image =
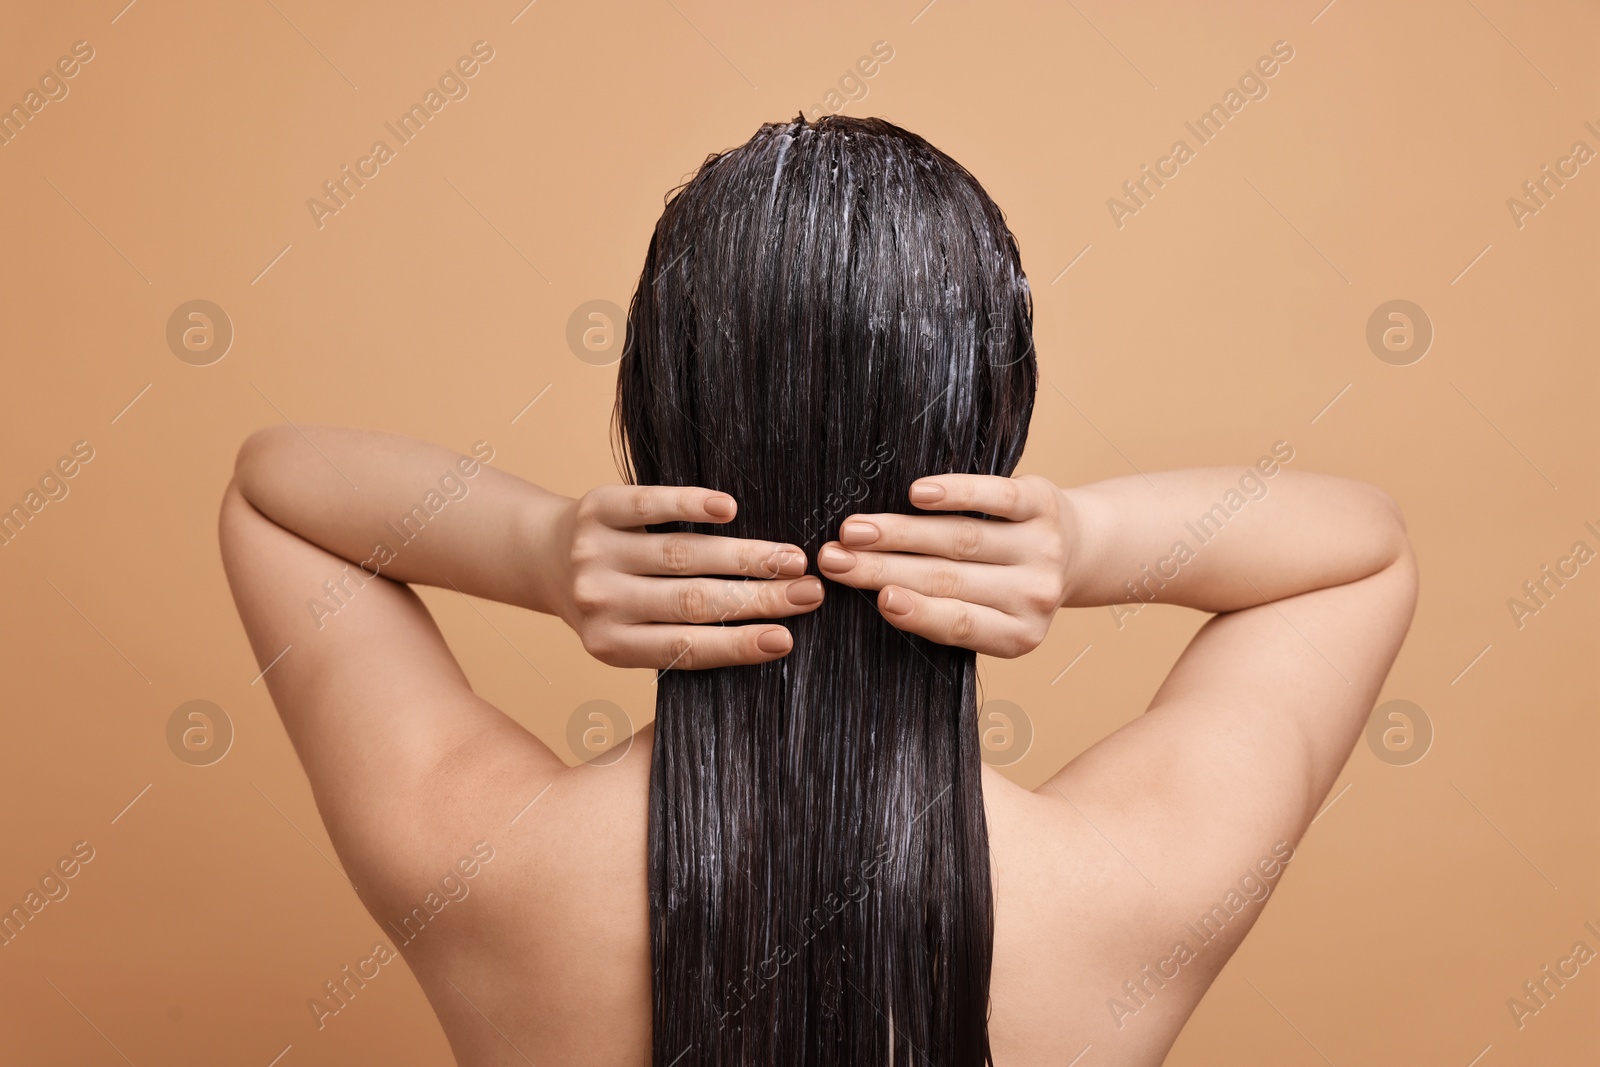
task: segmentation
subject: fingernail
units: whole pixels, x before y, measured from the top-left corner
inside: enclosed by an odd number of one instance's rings
[[[928,483],[920,482],[915,484],[910,488],[909,498],[912,502],[921,503],[933,502],[943,499],[945,495],[944,488],[936,483]]]
[[[759,635],[757,639],[757,645],[760,650],[767,653],[780,653],[788,651],[793,643],[787,629],[779,628],[766,631]]]
[[[841,548],[830,546],[825,546],[819,551],[818,558],[819,566],[832,570],[839,571],[847,570],[853,567],[856,561],[855,555]]]
[[[704,505],[707,513],[715,517],[724,518],[730,517],[735,513],[736,505],[732,498],[723,495],[709,497]]]
[[[789,603],[798,606],[808,606],[816,604],[822,601],[824,593],[820,580],[813,578],[808,578],[789,585],[786,591],[786,597]]]
[[[883,610],[889,614],[902,615],[909,613],[912,608],[912,602],[909,596],[897,590],[889,589],[884,594]]]
[[[868,522],[860,520],[852,520],[843,524],[840,533],[840,540],[845,543],[860,545],[868,544],[876,541],[880,533],[876,526]]]

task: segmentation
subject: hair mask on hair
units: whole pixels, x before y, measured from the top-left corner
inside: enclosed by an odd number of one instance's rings
[[[990,1063],[987,1023],[993,913],[976,718],[976,654],[898,631],[879,615],[871,595],[823,579],[828,595],[817,611],[781,621],[795,636],[791,654],[768,664],[664,673],[659,677],[649,813],[649,893],[655,1065],[738,1064]],[[625,477],[639,484],[698,485],[731,493],[740,507],[728,525],[670,524],[652,527],[796,543],[812,558],[849,512],[913,512],[906,493],[916,477],[953,472],[1010,476],[1024,446],[1036,385],[1030,291],[1002,213],[967,170],[917,136],[881,120],[836,117],[763,126],[744,146],[710,157],[664,208],[630,307],[615,410]]]

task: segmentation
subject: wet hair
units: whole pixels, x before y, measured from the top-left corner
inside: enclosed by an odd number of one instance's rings
[[[962,1065],[990,1063],[987,1025],[994,917],[976,712],[976,654],[898,631],[879,615],[874,595],[827,581],[820,609],[780,622],[792,631],[793,651],[772,663],[659,674],[649,801],[648,858],[654,1065],[921,1063]],[[913,512],[906,495],[915,478],[947,471],[1010,476],[1023,449],[1036,387],[1030,290],[1003,214],[968,170],[918,136],[880,119],[836,117],[763,125],[745,145],[712,156],[665,203],[629,311],[615,414],[624,476],[638,484],[693,485],[725,491],[739,500],[737,518],[725,525],[675,523],[651,527],[796,543],[814,558],[848,513]]]

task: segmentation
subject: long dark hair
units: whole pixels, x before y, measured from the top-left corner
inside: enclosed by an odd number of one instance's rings
[[[648,829],[654,1065],[990,1063],[987,1027],[993,912],[976,717],[975,654],[899,632],[878,614],[873,595],[827,581],[822,607],[788,621],[794,650],[773,663],[659,675]],[[764,126],[743,146],[712,156],[665,204],[629,312],[616,409],[624,475],[639,484],[701,485],[736,496],[738,517],[726,526],[672,524],[656,527],[797,543],[813,559],[849,512],[911,512],[906,491],[917,477],[950,471],[1009,476],[1023,448],[1036,385],[1030,291],[1003,214],[968,171],[920,137],[880,119],[803,119]]]

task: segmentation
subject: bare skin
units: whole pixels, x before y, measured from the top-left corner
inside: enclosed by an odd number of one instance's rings
[[[710,625],[718,619],[776,619],[815,609],[821,589],[797,547],[727,538],[650,535],[641,526],[671,519],[726,522],[737,502],[707,489],[605,486],[574,501],[437,446],[367,430],[280,426],[248,439],[221,507],[220,536],[228,579],[259,664],[270,690],[339,855],[363,902],[421,983],[461,1064],[648,1064],[651,1047],[645,845],[650,726],[614,765],[569,768],[542,741],[475,694],[410,582],[435,585],[561,617],[598,659],[616,666],[692,669],[781,658],[793,644],[781,624]],[[994,519],[935,515],[848,516],[818,562],[830,579],[877,592],[882,617],[910,633],[1004,657],[1036,648],[1058,608],[1133,603],[1124,581],[1139,582],[1138,597],[1212,612],[1144,713],[1096,743],[1032,793],[983,768],[996,897],[990,1034],[997,1067],[1063,1064],[1091,1045],[1085,1064],[1157,1064],[1256,918],[1352,749],[1411,622],[1417,569],[1397,507],[1370,485],[1273,467],[1171,471],[1062,489],[1043,479],[938,475],[913,485],[913,502],[927,511],[976,510]],[[1188,522],[1227,499],[1244,500],[1219,534],[1179,564],[1171,555]],[[423,905],[448,873],[471,891],[404,939],[390,923]],[[422,532],[403,544],[389,527],[420,504]],[[456,865],[481,841],[494,851],[467,879]],[[749,582],[698,578],[708,574],[749,574]],[[378,541],[398,549],[392,558],[373,558]],[[344,606],[314,615],[307,599]]]

